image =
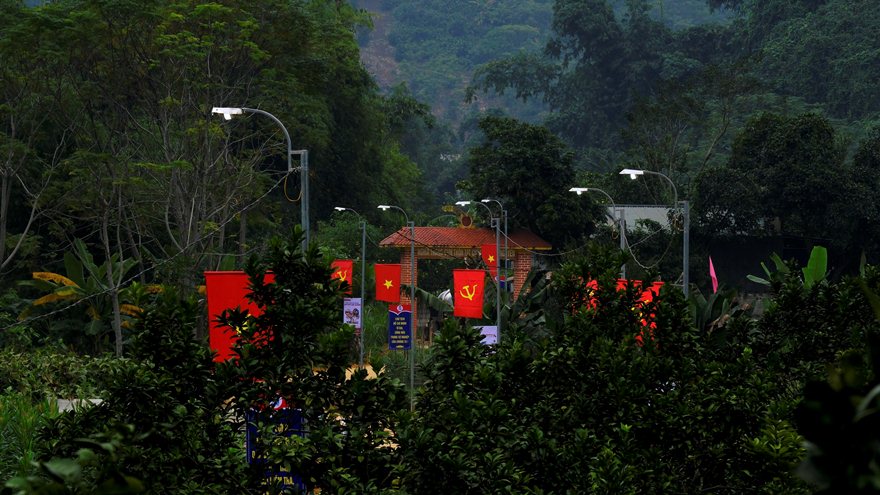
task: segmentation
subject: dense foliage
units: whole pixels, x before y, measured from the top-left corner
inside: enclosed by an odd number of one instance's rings
[[[296,201],[300,187],[297,173],[287,177],[284,139],[277,124],[260,115],[228,121],[210,113],[212,106],[244,106],[268,110],[289,128],[294,149],[309,149],[311,198],[327,198],[345,190],[349,206],[372,212],[374,204],[391,200],[408,206],[420,172],[401,153],[383,98],[360,63],[353,29],[366,19],[344,2],[94,2],[64,1],[26,8],[16,1],[3,1],[0,41],[3,128],[0,132],[2,195],[0,206],[0,259],[5,281],[41,269],[49,270],[74,237],[84,238],[101,261],[114,255],[137,263],[132,274],[106,273],[111,297],[131,278],[166,281],[189,289],[196,285],[200,269],[220,266],[226,256],[244,254],[261,245],[260,239],[298,218],[299,206],[286,203],[283,192]],[[312,201],[312,216],[325,217],[333,210],[331,201]]]
[[[813,276],[781,261],[766,280],[770,295],[756,316],[728,292],[684,300],[674,284],[682,217],[673,211],[665,225],[640,224],[629,243],[659,258],[638,272],[647,282],[660,273],[668,284],[650,303],[635,284],[618,291],[614,280],[625,257],[600,249],[528,278],[531,289],[506,307],[503,344],[486,348],[466,322],[448,320],[432,349],[418,353],[423,377],[413,411],[398,380],[404,359],[394,354],[377,380],[350,369],[353,333],[338,324],[340,290],[323,255],[357,257],[357,218],[331,212],[338,201],[377,221],[376,203],[401,204],[420,225],[436,220],[439,200],[499,198],[511,214],[512,227],[529,227],[561,248],[591,235],[604,240],[599,206],[567,192],[572,185],[600,186],[621,203],[669,203],[677,190],[656,176],[636,181],[608,173],[629,166],[665,173],[692,207],[692,258],[704,263],[710,242],[742,236],[782,235],[830,244],[851,265],[880,256],[878,180],[880,133],[876,120],[876,3],[858,0],[708,0],[684,19],[672,9],[694,1],[384,2],[399,24],[393,39],[408,73],[424,77],[382,95],[360,62],[355,32],[369,20],[346,2],[317,0],[202,3],[64,0],[26,7],[16,0],[0,0],[0,270],[4,292],[0,314],[0,443],[0,468],[8,493],[264,493],[266,470],[294,473],[303,486],[327,493],[742,493],[869,492],[877,487],[878,277],[864,266],[859,276]],[[197,292],[203,269],[246,267],[261,316],[230,310],[221,320],[241,336],[233,362],[214,364],[203,340],[204,320]],[[268,109],[290,129],[295,148],[309,148],[317,245],[299,250],[300,233],[285,242],[265,240],[297,220],[298,173],[287,175],[284,140],[275,122],[255,116],[226,122],[209,113],[214,104]],[[479,91],[500,92],[548,105],[543,127],[502,116]],[[423,100],[457,93],[479,63],[470,96],[481,106],[453,127]],[[105,402],[64,416],[46,413],[54,396],[98,396]],[[259,463],[247,466],[243,438],[250,419],[260,432]],[[305,427],[304,434],[276,435],[285,412],[273,412],[282,400]],[[380,258],[375,241],[399,224],[369,225],[368,261]],[[80,358],[68,350],[98,354],[112,349],[127,359]]]
[[[342,288],[314,250],[302,253],[297,236],[286,242],[273,242],[265,258],[248,264],[254,300],[264,310],[260,317],[230,310],[220,320],[240,331],[237,360],[212,365],[209,350],[192,339],[197,307],[167,294],[148,307],[138,325],[131,359],[111,368],[101,404],[54,418],[38,437],[39,471],[25,473],[6,486],[10,493],[42,493],[65,486],[74,492],[96,490],[203,493],[206,486],[217,492],[258,493],[267,468],[298,474],[304,486],[332,493],[704,493],[807,493],[814,487],[865,486],[869,459],[856,451],[844,458],[853,471],[827,461],[841,447],[833,441],[833,428],[844,428],[848,439],[860,434],[861,423],[843,427],[856,412],[845,394],[861,397],[875,380],[870,359],[859,358],[864,349],[875,349],[878,324],[870,304],[879,305],[876,269],[868,268],[862,278],[833,283],[823,276],[793,269],[771,274],[774,296],[762,318],[752,318],[745,312],[727,312],[709,325],[695,325],[679,290],[668,286],[646,303],[638,286],[615,287],[620,255],[600,248],[554,272],[550,282],[543,276],[532,277],[532,291],[517,301],[501,346],[484,346],[476,329],[448,319],[421,370],[427,377],[410,412],[402,385],[384,374],[369,380],[363,370],[346,376],[351,331],[338,325],[336,315]],[[246,465],[242,442],[245,417],[260,424],[258,448],[267,464]],[[305,421],[305,435],[277,435],[279,398]],[[827,389],[819,385],[826,367],[842,358],[842,371]],[[804,482],[794,472],[808,453],[810,461],[802,469]],[[800,430],[816,445],[804,452]],[[262,283],[269,268],[275,283]]]

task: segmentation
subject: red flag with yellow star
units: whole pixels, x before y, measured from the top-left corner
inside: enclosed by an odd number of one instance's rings
[[[457,269],[453,270],[454,286],[454,316],[479,319],[483,317],[483,297],[486,272],[482,270]]]
[[[401,264],[375,264],[376,294],[376,300],[390,302],[400,302]]]
[[[344,259],[340,260],[334,260],[331,264],[331,266],[334,270],[332,276],[333,279],[337,279],[347,284],[346,294],[351,295],[352,293],[353,277],[353,260]]]
[[[498,256],[496,246],[495,244],[483,244],[481,247],[481,255],[484,262],[488,268],[490,273],[493,278],[497,276],[498,268]]]

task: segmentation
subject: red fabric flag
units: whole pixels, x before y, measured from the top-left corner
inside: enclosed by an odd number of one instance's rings
[[[718,281],[717,277],[711,256],[709,256],[709,272],[712,283],[713,293],[716,293],[718,289]]]
[[[337,279],[347,284],[348,284],[345,294],[352,295],[353,275],[353,260],[344,259],[342,260],[336,260],[331,263],[331,267],[335,269],[332,276],[333,279]]]
[[[481,255],[484,262],[489,269],[489,271],[493,278],[497,275],[498,267],[498,259],[496,245],[494,244],[483,244],[481,247]]]
[[[483,299],[485,278],[486,272],[483,270],[475,270],[458,269],[453,270],[454,286],[454,316],[479,319],[483,317]]]
[[[214,357],[215,363],[237,357],[231,348],[239,338],[238,333],[235,329],[220,325],[216,320],[224,310],[238,307],[248,310],[251,315],[258,316],[263,312],[258,306],[250,301],[247,297],[250,292],[248,275],[241,271],[205,271],[209,332],[209,347],[217,353]],[[266,273],[264,283],[274,283],[274,274]]]
[[[390,302],[400,302],[401,264],[375,264],[376,294],[376,300]]]

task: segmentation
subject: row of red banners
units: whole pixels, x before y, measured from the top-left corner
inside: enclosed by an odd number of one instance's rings
[[[210,347],[216,351],[215,361],[223,361],[235,356],[231,348],[238,337],[236,331],[218,326],[217,317],[226,309],[238,307],[249,310],[250,314],[257,317],[262,310],[248,298],[249,291],[247,275],[242,272],[205,272],[207,291],[207,300],[210,330]],[[459,317],[483,319],[483,305],[486,270],[455,269],[453,273],[454,289],[454,315]],[[376,278],[376,300],[395,302],[400,302],[401,264],[377,264],[375,268]],[[652,301],[659,293],[664,282],[643,283],[637,280],[629,281],[620,279],[615,286],[618,291],[626,290],[628,284],[632,284],[635,290],[641,291],[640,300],[632,310],[642,312],[642,304]],[[350,284],[353,264],[352,260],[338,260],[332,265],[337,268],[333,276]],[[594,279],[585,283],[590,291],[584,303],[589,307],[595,308],[597,304],[595,292],[599,290],[598,284]],[[656,325],[653,320],[653,314],[642,314],[642,324],[648,328],[648,335],[653,338],[653,329]],[[270,283],[274,281],[274,275],[267,272],[263,283]],[[640,335],[635,338],[641,344],[644,336]]]
[[[454,306],[454,315],[459,317],[476,318],[483,318],[482,307],[486,270],[453,270]],[[375,264],[375,286],[376,300],[388,302],[399,302],[400,298],[402,265],[398,264]],[[353,278],[353,260],[336,260],[331,264],[334,269],[333,277],[348,284],[347,294],[351,295],[351,289]],[[481,256],[493,279],[497,276],[498,268],[498,259],[496,246],[488,244],[481,247]]]
[[[470,318],[483,318],[482,308],[486,270],[455,269],[453,273],[454,303],[454,316]],[[401,274],[402,268],[400,264],[375,264],[375,286],[376,300],[390,302],[400,302]]]

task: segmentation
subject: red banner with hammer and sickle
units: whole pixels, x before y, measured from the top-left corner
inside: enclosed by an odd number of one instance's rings
[[[335,260],[331,263],[331,267],[334,269],[332,277],[333,279],[337,279],[347,284],[346,294],[351,295],[352,293],[353,277],[353,268],[354,264],[353,260],[345,259],[340,260]]]
[[[453,269],[454,287],[454,316],[458,317],[473,318],[479,319],[483,317],[483,299],[486,270],[481,270]]]

